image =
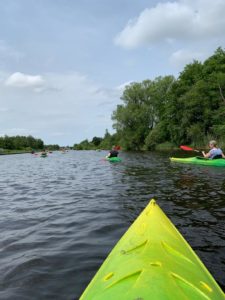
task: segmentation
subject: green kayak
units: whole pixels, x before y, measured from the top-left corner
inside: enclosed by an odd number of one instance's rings
[[[80,300],[185,300],[224,300],[225,296],[222,290],[196,254],[153,199],[116,245],[103,264],[82,295]]]
[[[183,163],[192,164],[197,164],[201,165],[212,166],[225,167],[225,159],[209,159],[201,157],[197,157],[183,158],[176,158],[172,157],[169,159],[173,162]]]
[[[120,162],[123,160],[119,157],[115,157],[107,158],[108,157],[104,158],[108,161],[113,162]]]

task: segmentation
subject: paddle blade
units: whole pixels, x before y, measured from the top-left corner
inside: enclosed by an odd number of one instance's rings
[[[182,145],[179,147],[183,150],[188,151],[194,151],[194,149],[190,147]]]

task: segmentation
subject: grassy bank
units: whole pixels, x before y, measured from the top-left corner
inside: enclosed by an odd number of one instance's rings
[[[168,151],[175,150],[179,150],[179,147],[170,142],[166,142],[159,144],[155,146],[155,150],[158,151]]]
[[[7,155],[20,154],[31,153],[32,150],[28,149],[0,149],[0,155]],[[39,152],[43,150],[38,149],[40,150],[35,150],[35,152]]]
[[[30,151],[26,150],[9,150],[5,149],[4,151],[0,151],[0,155],[8,155],[17,154],[32,153]]]

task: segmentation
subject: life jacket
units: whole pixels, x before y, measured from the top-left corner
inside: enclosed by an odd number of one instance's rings
[[[222,150],[219,148],[214,148],[210,150],[210,157],[211,159],[215,159],[222,158]]]

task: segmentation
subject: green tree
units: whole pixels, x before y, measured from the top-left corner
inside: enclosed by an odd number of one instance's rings
[[[167,104],[170,98],[171,89],[175,79],[173,76],[168,76],[164,77],[157,77],[154,81],[146,80],[140,83],[133,83],[125,88],[123,95],[121,98],[125,104],[118,105],[116,110],[113,113],[112,119],[114,120],[114,127],[120,137],[123,137],[123,144],[126,149],[131,150],[139,150],[143,148],[147,135],[150,146],[151,133],[150,133],[164,117]]]
[[[104,138],[98,137],[95,136],[95,138],[94,136],[91,143],[95,146],[97,146],[95,147],[99,146],[103,139]]]
[[[81,149],[91,149],[98,147],[105,149],[109,149],[112,145],[119,144],[125,149],[129,150],[152,149],[157,145],[163,143],[170,143],[178,145],[184,143],[196,145],[202,145],[210,137],[218,138],[225,141],[225,136],[224,132],[225,124],[225,52],[222,48],[218,48],[213,55],[204,62],[194,61],[184,67],[177,79],[172,76],[157,77],[153,80],[145,80],[141,82],[134,82],[125,87],[121,98],[122,102],[115,110],[112,115],[113,127],[117,132],[111,135],[107,130],[101,142],[100,138],[94,137],[92,142],[84,141],[78,145]]]

